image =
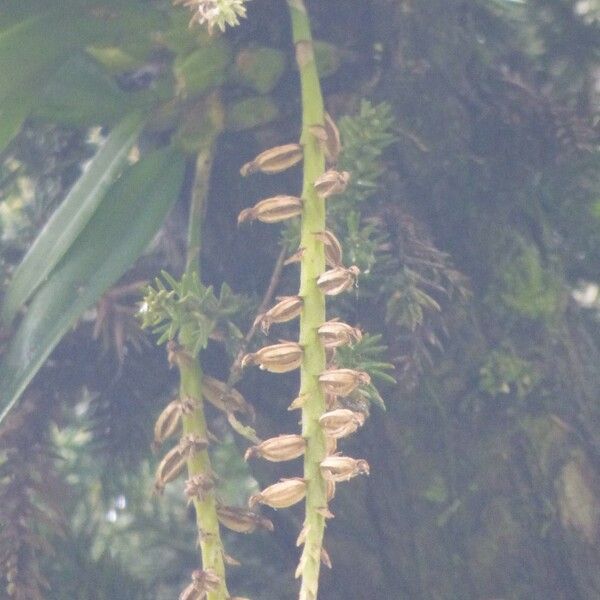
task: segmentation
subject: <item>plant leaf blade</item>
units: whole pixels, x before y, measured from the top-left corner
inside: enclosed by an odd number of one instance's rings
[[[7,324],[11,322],[19,308],[24,304],[57,264],[81,232],[99,206],[106,192],[126,163],[127,155],[137,138],[143,125],[143,117],[139,114],[133,114],[126,117],[111,133],[102,147],[64,200],[53,214],[38,236],[15,272],[6,294],[1,316],[3,322]]]
[[[109,287],[117,281],[143,251],[155,234],[178,195],[183,180],[184,162],[183,156],[171,147],[148,155],[121,177],[109,191],[105,200],[46,282],[40,287],[10,344],[0,367],[0,424],[4,419],[54,348],[86,309],[93,305]]]

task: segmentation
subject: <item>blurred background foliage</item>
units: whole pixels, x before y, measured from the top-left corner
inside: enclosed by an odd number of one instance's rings
[[[324,573],[321,598],[577,600],[600,598],[600,177],[600,7],[592,0],[309,0],[328,110],[340,125],[344,150],[340,165],[354,174],[346,194],[329,200],[330,226],[343,243],[345,262],[363,269],[356,291],[330,303],[330,313],[373,334],[339,357],[340,363],[365,367],[375,376],[379,392],[346,400],[371,415],[361,433],[346,443],[347,452],[371,462],[371,476],[339,488],[326,543],[335,569]],[[295,252],[298,230],[256,224],[238,231],[236,214],[259,199],[299,187],[299,172],[241,181],[238,167],[264,148],[296,139],[299,123],[299,98],[286,7],[281,0],[254,0],[241,27],[215,38],[187,26],[188,13],[161,0],[73,0],[68,2],[10,1],[0,6],[0,270],[5,300],[16,268],[40,231],[117,125],[130,114],[145,114],[143,132],[127,145],[107,193],[115,208],[130,201],[133,216],[147,213],[130,182],[144,179],[150,165],[168,165],[173,175],[163,194],[177,199],[143,229],[129,216],[140,244],[124,246],[122,266],[97,283],[94,245],[79,244],[78,254],[59,257],[47,281],[31,285],[29,310],[5,320],[0,339],[5,365],[35,349],[23,324],[43,333],[48,324],[39,319],[69,261],[83,265],[69,284],[95,290],[91,308],[73,304],[59,336],[39,337],[52,352],[0,429],[0,559],[3,591],[18,599],[173,599],[196,564],[193,519],[178,482],[159,499],[153,495],[152,423],[176,389],[165,355],[135,318],[140,286],[164,270],[178,278],[184,266],[187,205],[193,184],[194,153],[209,150],[212,162],[202,253],[203,279],[218,291],[225,282],[240,301],[233,320],[242,333],[249,329],[282,247]],[[225,536],[228,552],[242,563],[230,569],[231,590],[257,600],[294,599],[295,538],[302,518],[298,510],[269,513],[275,532]],[[209,413],[211,431],[223,441],[213,455],[223,500],[242,506],[253,489],[286,471],[239,459],[248,442],[230,431],[222,414]],[[295,429],[294,418],[286,409],[295,391],[296,379],[248,371],[237,386],[256,410],[259,436]],[[225,381],[238,347],[210,344],[202,359],[207,372]],[[296,266],[285,267],[276,294],[296,293]],[[286,326],[274,326],[270,339],[286,338]],[[77,234],[85,240],[93,221],[83,220]],[[255,335],[251,348],[265,343],[263,334]],[[182,177],[173,165],[186,161]]]

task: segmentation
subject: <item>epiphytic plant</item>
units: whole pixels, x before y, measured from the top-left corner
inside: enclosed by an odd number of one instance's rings
[[[289,409],[302,411],[302,434],[284,434],[267,440],[250,449],[247,454],[278,462],[305,456],[303,476],[283,479],[251,497],[250,505],[262,504],[275,508],[286,508],[306,498],[305,521],[297,539],[303,549],[296,573],[301,579],[300,600],[316,600],[321,562],[331,565],[323,544],[326,520],[333,516],[328,507],[337,483],[369,472],[367,461],[337,454],[337,440],[351,434],[364,423],[364,414],[341,407],[337,399],[349,395],[361,386],[370,385],[370,377],[365,371],[335,367],[335,349],[361,340],[361,332],[356,328],[336,320],[326,321],[326,298],[353,288],[360,271],[356,266],[345,267],[342,263],[342,248],[335,236],[326,226],[326,207],[328,198],[345,190],[351,174],[335,169],[341,147],[338,129],[325,110],[314,54],[309,18],[303,0],[288,0],[297,62],[300,75],[302,103],[302,131],[299,143],[291,143],[264,151],[240,169],[243,176],[256,172],[271,174],[279,173],[303,161],[303,184],[301,196],[280,195],[260,201],[240,214],[239,223],[254,220],[273,223],[301,216],[300,248],[291,260],[300,262],[300,282],[298,295],[281,298],[279,303],[258,317],[264,328],[300,317],[299,341],[285,341],[265,347],[244,357],[243,366],[253,364],[277,374],[300,368],[300,391]]]

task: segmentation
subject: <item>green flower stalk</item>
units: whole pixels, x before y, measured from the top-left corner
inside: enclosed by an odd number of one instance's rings
[[[320,463],[326,458],[327,452],[325,434],[319,423],[319,419],[326,410],[325,394],[319,383],[319,376],[326,368],[325,349],[318,338],[318,329],[326,320],[325,295],[317,285],[318,280],[325,270],[325,250],[323,242],[316,238],[314,234],[326,230],[325,201],[318,196],[314,183],[325,173],[325,154],[319,141],[311,129],[325,126],[324,104],[315,59],[309,20],[306,8],[302,0],[288,0],[297,63],[300,74],[302,105],[302,126],[301,143],[304,149],[304,166],[302,196],[304,200],[300,243],[303,250],[300,266],[300,287],[299,296],[303,298],[304,308],[300,318],[299,342],[304,350],[299,397],[306,398],[302,408],[302,435],[307,441],[304,462],[304,479],[306,483],[306,503],[304,527],[304,546],[296,574],[301,577],[300,600],[315,600],[317,596],[324,535],[326,508],[328,503],[327,484],[320,471]]]
[[[275,508],[287,508],[305,498],[305,521],[297,542],[303,548],[296,575],[301,578],[300,600],[316,600],[321,562],[331,567],[323,542],[326,519],[332,517],[327,505],[334,493],[336,483],[370,471],[367,462],[336,454],[337,440],[355,431],[364,421],[363,417],[348,410],[340,412],[335,398],[351,394],[358,386],[370,384],[368,373],[328,365],[328,354],[332,355],[337,347],[360,340],[361,332],[348,325],[326,319],[326,296],[340,293],[353,287],[360,270],[355,266],[344,268],[341,263],[342,250],[338,240],[326,227],[326,201],[330,196],[343,192],[350,178],[348,173],[325,168],[336,163],[340,148],[338,129],[325,111],[315,59],[308,15],[303,0],[288,0],[297,62],[300,75],[302,104],[302,130],[299,144],[291,143],[266,150],[240,169],[243,176],[256,172],[276,174],[303,161],[303,183],[301,197],[281,195],[263,200],[241,212],[238,223],[255,220],[272,224],[301,215],[301,249],[286,262],[300,262],[300,288],[297,296],[286,297],[257,319],[266,332],[273,323],[281,323],[300,316],[299,342],[283,341],[246,355],[241,365],[254,364],[273,373],[281,373],[300,368],[300,390],[290,409],[302,409],[302,435],[286,434],[272,438],[249,450],[246,457],[256,456],[278,462],[304,456],[304,477],[292,477],[273,484],[250,498],[250,506],[260,503]]]
[[[226,395],[214,391],[216,380],[207,377],[206,390],[202,370],[198,359],[199,351],[205,347],[219,317],[232,311],[223,302],[224,293],[218,300],[210,288],[205,288],[200,282],[200,256],[203,207],[207,192],[212,159],[212,138],[196,156],[195,178],[190,205],[186,270],[180,282],[163,273],[165,279],[172,289],[168,290],[160,279],[156,280],[156,289],[148,288],[142,309],[143,325],[152,327],[162,335],[159,342],[168,340],[167,347],[169,363],[178,369],[180,378],[179,395],[160,415],[155,426],[155,445],[159,445],[166,439],[181,430],[181,441],[165,455],[158,468],[156,476],[156,489],[160,492],[168,482],[174,479],[187,469],[185,493],[195,510],[202,568],[193,572],[191,582],[182,592],[180,600],[203,598],[209,600],[226,600],[230,598],[226,584],[224,547],[220,536],[219,507],[215,493],[215,479],[208,450],[210,436],[204,412],[204,398],[211,400],[228,413],[244,409],[243,402],[235,391],[230,391],[231,403]]]

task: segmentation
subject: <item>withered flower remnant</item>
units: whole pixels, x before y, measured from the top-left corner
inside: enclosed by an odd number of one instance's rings
[[[180,453],[189,459],[196,453],[206,449],[209,445],[209,441],[195,434],[188,434],[183,436],[182,436],[178,445]]]
[[[213,490],[215,482],[214,476],[202,473],[200,473],[189,478],[185,483],[184,492],[190,503],[196,498],[201,501],[205,499],[206,495]]]
[[[221,582],[219,576],[213,571],[209,569],[204,570],[195,570],[192,574],[192,581],[184,590],[180,595],[179,600],[203,600],[208,593],[217,589]]]

